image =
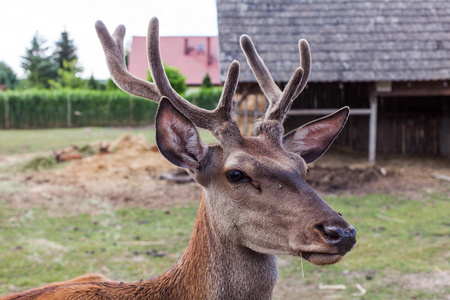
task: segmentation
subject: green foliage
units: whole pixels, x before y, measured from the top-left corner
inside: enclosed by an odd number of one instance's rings
[[[0,62],[0,85],[4,85],[7,89],[14,89],[15,86],[17,82],[17,79],[16,75],[12,69],[5,63],[1,61]]]
[[[213,86],[211,80],[211,79],[208,73],[207,73],[203,79],[202,83],[201,88],[212,88]]]
[[[27,75],[27,78],[31,86],[38,88],[49,88],[49,80],[53,79],[54,81],[57,77],[57,73],[58,67],[51,57],[46,54],[48,47],[44,47],[46,40],[41,37],[36,33],[33,37],[31,43],[31,47],[26,49],[26,53],[23,57],[22,67]]]
[[[215,109],[221,96],[222,90],[221,88],[202,88],[197,91],[186,96],[186,99],[192,103],[202,108],[210,110]]]
[[[87,84],[86,80],[81,79],[75,75],[82,70],[76,67],[76,58],[71,61],[63,60],[63,67],[58,69],[58,76],[57,80],[52,80],[54,79],[49,80],[49,84],[52,88],[56,89],[61,88],[71,88],[73,89],[82,88]]]
[[[164,64],[164,68],[165,72],[170,84],[175,91],[179,94],[183,96],[187,90],[187,86],[185,82],[186,77],[180,73],[178,69]],[[153,83],[153,79],[149,71],[148,70],[148,75],[147,80]]]
[[[72,115],[72,127],[91,126],[116,126],[147,125],[153,122],[157,106],[156,103],[137,97],[133,97],[121,91],[106,92],[102,91],[78,90],[57,90],[53,91],[43,90],[29,90],[27,91],[8,91],[0,94],[0,128],[5,128],[6,124],[5,116],[6,102],[8,102],[8,114],[9,128],[25,129],[26,128],[58,128],[67,126],[67,112],[69,99]]]
[[[67,71],[72,71],[75,66],[75,64],[69,66],[64,62],[71,62],[75,61],[76,62],[78,58],[76,54],[76,48],[74,44],[73,40],[69,39],[68,31],[63,31],[61,34],[60,40],[56,42],[56,48],[53,57],[57,64],[59,69],[63,69]],[[81,68],[76,68],[78,71],[82,71]]]

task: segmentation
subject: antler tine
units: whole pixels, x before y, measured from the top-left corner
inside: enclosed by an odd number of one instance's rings
[[[157,18],[153,17],[150,21],[148,29],[147,42],[147,53],[149,66],[152,77],[155,84],[162,95],[170,99],[174,100],[185,101],[171,86],[165,72],[160,52],[159,35],[159,22]]]
[[[298,89],[295,93],[293,97],[292,101],[295,100],[305,87],[309,78],[311,70],[311,55],[310,48],[308,42],[304,39],[300,39],[299,41],[300,61],[301,67],[304,71],[303,77],[301,81],[301,83]]]
[[[147,51],[150,70],[155,84],[162,95],[170,99],[173,105],[192,121],[195,125],[209,130],[214,133],[221,124],[226,121],[232,121],[231,115],[232,105],[232,99],[234,95],[238,81],[239,68],[239,64],[236,60],[231,64],[220,100],[216,109],[211,111],[200,108],[192,104],[179,95],[171,86],[165,73],[160,51],[159,42],[159,23],[157,18],[152,18],[149,24],[147,40]]]
[[[97,21],[95,25],[97,33],[101,42],[106,58],[108,67],[113,81],[124,91],[139,97],[158,102],[161,97],[161,94],[158,90],[155,85],[147,81],[137,78],[126,70],[123,42],[125,34],[125,28],[123,25],[119,25],[114,32],[112,36],[109,33],[106,27],[102,21]]]
[[[234,60],[231,64],[228,71],[227,76],[223,89],[219,103],[215,111],[217,111],[224,108],[231,114],[233,103],[233,98],[235,94],[238,83],[239,73],[240,66],[238,61]]]
[[[296,69],[296,70],[288,83],[283,91],[281,99],[274,105],[269,107],[266,112],[264,120],[276,120],[283,124],[284,119],[292,104],[293,100],[295,100],[297,91],[300,90],[300,86],[304,75],[304,70],[300,67]]]
[[[281,98],[282,92],[278,86],[275,83],[269,71],[265,65],[263,61],[257,52],[252,41],[249,36],[245,34],[241,36],[240,41],[241,47],[254,74],[264,94],[267,98],[269,102],[269,106],[273,105]]]
[[[283,92],[278,88],[263,61],[257,52],[250,38],[246,35],[241,35],[241,47],[254,74],[265,96],[268,98],[269,106],[263,120],[276,120],[283,122],[284,118],[291,106],[293,101],[297,98],[306,85],[310,73],[311,59],[309,47],[308,43],[303,39],[299,41],[300,56],[301,60],[301,66],[297,68]]]

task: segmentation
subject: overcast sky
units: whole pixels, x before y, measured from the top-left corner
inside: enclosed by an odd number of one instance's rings
[[[125,38],[125,44],[131,45],[131,36],[146,36],[148,24],[151,17],[156,16],[160,20],[160,36],[194,36],[217,35],[217,17],[215,0],[67,0],[39,0],[35,1],[25,0],[2,0],[0,7],[0,61],[3,61],[11,67],[20,78],[24,76],[21,66],[21,56],[25,56],[25,49],[30,47],[33,36],[36,32],[47,40],[47,44],[53,52],[55,42],[60,39],[61,33],[66,29],[78,50],[79,65],[84,69],[82,77],[88,78],[93,74],[96,79],[105,79],[109,78],[104,55],[94,27],[96,20],[102,20],[111,33],[120,24],[125,25],[127,32]]]

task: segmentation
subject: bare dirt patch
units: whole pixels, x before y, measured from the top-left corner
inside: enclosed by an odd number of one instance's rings
[[[361,195],[374,193],[389,194],[400,194],[410,199],[417,200],[421,200],[425,194],[440,193],[450,197],[450,182],[445,180],[436,178],[436,174],[444,175],[445,177],[450,176],[450,159],[434,157],[411,157],[399,156],[379,157],[375,165],[367,163],[367,158],[353,153],[332,152],[326,155],[310,166],[311,173],[307,180],[309,184],[317,190],[327,194],[338,194]]]
[[[201,188],[194,183],[177,184],[170,181],[158,179],[160,173],[165,173],[177,168],[171,164],[160,154],[155,146],[148,143],[142,135],[125,134],[118,139],[109,143],[111,152],[106,154],[98,154],[78,160],[72,161],[65,166],[56,170],[42,171],[18,175],[14,178],[26,186],[20,192],[12,194],[7,197],[7,203],[14,207],[45,207],[51,215],[62,211],[66,214],[68,210],[72,213],[90,212],[105,205],[120,206],[141,206],[153,209],[162,209],[201,200]]]
[[[2,176],[23,186],[19,191],[15,190],[4,197],[8,205],[15,207],[45,207],[50,214],[92,212],[107,205],[114,206],[140,206],[152,209],[165,209],[170,207],[199,201],[201,197],[201,187],[193,182],[178,184],[173,181],[160,179],[160,174],[173,172],[178,169],[168,162],[158,151],[155,145],[151,145],[142,135],[133,135],[128,133],[113,141],[96,141],[91,147],[97,149],[100,144],[108,146],[109,153],[100,153],[71,162],[64,166],[55,170],[20,173],[11,179],[10,174]],[[450,159],[401,157],[379,158],[377,165],[368,165],[366,157],[335,151],[327,154],[317,162],[310,165],[311,173],[306,181],[322,195],[361,195],[370,193],[401,194],[411,199],[421,200],[425,194],[436,193],[443,193],[450,196],[450,182],[433,177],[434,173],[450,176]],[[0,165],[13,164],[19,160],[30,159],[34,155],[20,155],[22,156],[0,157]]]

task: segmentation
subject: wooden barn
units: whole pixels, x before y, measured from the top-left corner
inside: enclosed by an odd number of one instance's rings
[[[221,74],[223,79],[232,60],[236,59],[241,62],[239,95],[238,103],[245,103],[250,97],[264,99],[239,45],[239,36],[244,33],[250,36],[276,82],[283,88],[299,64],[298,39],[303,38],[309,42],[312,55],[312,70],[308,86],[294,103],[286,123],[286,131],[295,128],[307,121],[346,105],[352,107],[348,124],[337,140],[337,144],[358,151],[369,151],[369,161],[374,162],[376,153],[424,154],[450,156],[450,1],[446,0],[313,0],[291,0],[287,1],[257,0],[217,0]],[[258,115],[260,108],[252,114]],[[247,104],[249,108],[258,106]]]

